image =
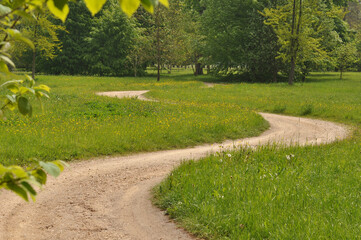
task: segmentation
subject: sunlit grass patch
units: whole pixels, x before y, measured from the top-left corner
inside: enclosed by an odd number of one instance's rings
[[[168,178],[154,189],[156,204],[166,210],[168,214],[188,230],[207,239],[358,239],[361,234],[361,210],[360,206],[361,200],[361,133],[361,86],[361,73],[348,73],[344,81],[338,80],[337,74],[324,75],[315,73],[306,83],[289,86],[285,84],[241,84],[221,85],[213,89],[196,90],[196,93],[178,92],[153,92],[153,96],[182,101],[192,101],[234,104],[253,109],[292,115],[322,118],[352,125],[354,131],[350,139],[324,146],[277,148],[269,146],[254,150],[242,150],[223,153],[203,159],[197,162],[193,161],[186,162],[172,172]],[[202,91],[207,91],[207,95],[197,94]]]
[[[24,164],[32,157],[44,160],[62,159],[67,160],[86,158],[103,155],[121,154],[179,148],[205,143],[219,142],[228,139],[233,139],[257,135],[267,128],[268,124],[256,113],[241,106],[225,103],[218,103],[180,102],[176,104],[164,102],[146,102],[135,99],[121,99],[98,96],[94,92],[114,90],[137,90],[168,91],[172,89],[179,91],[191,91],[204,85],[200,82],[175,80],[169,77],[157,83],[154,78],[111,78],[68,76],[39,76],[37,81],[48,85],[52,88],[51,99],[44,101],[44,115],[34,99],[35,115],[31,118],[10,116],[7,121],[0,121],[0,162],[7,164],[19,163]]]
[[[360,155],[361,143],[353,139],[348,141],[321,147],[298,147],[277,149],[273,147],[266,147],[253,151],[248,149],[232,152],[227,152],[206,158],[198,162],[191,161],[184,163],[176,170],[160,185],[155,189],[156,203],[190,231],[208,239],[354,239],[361,235],[361,229],[359,222],[361,215],[361,189],[360,180],[361,168]]]

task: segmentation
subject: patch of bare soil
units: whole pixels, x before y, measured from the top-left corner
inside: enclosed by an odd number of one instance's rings
[[[155,101],[157,100],[150,99],[145,97],[144,94],[150,91],[148,90],[145,90],[141,91],[117,91],[101,92],[97,92],[96,95],[103,96],[121,98],[136,98],[140,100],[147,101]]]
[[[50,179],[47,185],[39,195],[36,203],[26,203],[13,194],[6,192],[1,192],[0,213],[0,240],[7,240],[43,240],[100,239],[127,239],[152,240],[167,239],[171,240],[180,239],[195,239],[171,222],[162,212],[150,203],[150,189],[168,175],[171,170],[183,161],[189,159],[198,159],[220,150],[248,145],[253,146],[275,142],[285,144],[318,144],[327,143],[347,137],[347,129],[337,124],[324,121],[262,113],[260,113],[270,124],[270,129],[259,136],[235,141],[227,141],[221,144],[210,144],[184,149],[135,154],[129,156],[96,158],[92,160],[72,163],[58,179]],[[120,96],[112,92],[113,96]]]

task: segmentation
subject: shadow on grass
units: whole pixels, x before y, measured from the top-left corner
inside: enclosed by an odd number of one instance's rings
[[[341,80],[340,77],[339,73],[335,72],[326,72],[322,73],[311,73],[307,78],[305,82],[307,83],[307,82],[311,83],[318,82],[324,82],[337,81],[347,81],[347,75]]]
[[[195,76],[195,75],[190,73],[182,74],[169,74],[163,73],[160,78],[166,79],[171,79],[177,81],[194,81],[209,82],[213,82],[218,83],[222,80],[221,79],[219,76],[204,74],[206,75]],[[157,75],[155,74],[149,74],[145,75],[148,77],[152,77],[157,78]]]

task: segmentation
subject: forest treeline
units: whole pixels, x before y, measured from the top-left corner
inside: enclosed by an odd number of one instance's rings
[[[290,84],[298,80],[304,80],[310,71],[340,70],[341,74],[346,70],[361,70],[361,40],[360,23],[361,9],[359,1],[328,0],[170,0],[170,8],[158,7],[153,15],[140,8],[131,19],[121,13],[118,1],[109,1],[101,12],[92,17],[82,1],[68,3],[72,9],[65,24],[55,19],[48,12],[40,13],[33,19],[24,19],[17,27],[33,41],[36,48],[35,52],[19,42],[13,49],[13,54],[17,67],[49,74],[92,75],[109,76],[144,75],[146,67],[159,65],[170,72],[174,66],[192,66],[196,75],[203,74],[203,69],[214,73],[249,81],[273,82],[288,78]]]

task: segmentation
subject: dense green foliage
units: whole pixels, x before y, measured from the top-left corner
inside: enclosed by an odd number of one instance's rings
[[[262,22],[266,19],[258,12],[267,7],[275,7],[276,3],[281,4],[281,1],[261,1],[225,0],[221,1],[215,0],[207,0],[203,2],[206,7],[201,17],[202,25],[202,30],[205,36],[205,53],[209,58],[209,64],[215,65],[218,70],[227,70],[231,68],[239,72],[249,72],[252,80],[269,81],[268,76],[276,76],[281,67],[279,61],[275,58],[279,49],[277,37],[270,27]]]
[[[110,1],[106,8],[100,13],[100,16],[95,19],[90,33],[87,39],[88,43],[88,51],[85,56],[85,58],[89,63],[89,73],[93,75],[101,75],[116,76],[131,75],[132,69],[127,57],[130,53],[131,45],[135,38],[135,30],[134,23],[124,14],[120,14],[120,7],[118,3]]]
[[[45,59],[42,57],[39,61],[38,71],[46,73],[59,74],[84,75],[89,73],[90,61],[84,57],[89,53],[89,45],[86,39],[91,31],[93,25],[93,21],[90,13],[83,2],[69,4],[72,10],[69,14],[67,20],[63,25],[67,31],[58,32],[60,41],[62,44],[62,50],[56,53],[56,57],[50,60]],[[55,23],[60,24],[60,20],[53,20]]]
[[[229,0],[206,0],[200,1],[184,0],[170,1],[170,7],[145,8],[156,13],[152,15],[140,8],[131,19],[127,19],[125,14],[119,14],[119,4],[117,0],[101,1],[96,3],[97,14],[88,12],[86,5],[95,0],[71,2],[68,4],[72,10],[68,14],[66,8],[63,16],[58,16],[62,19],[67,15],[68,21],[61,23],[60,19],[51,21],[66,28],[67,32],[57,32],[63,49],[55,53],[56,57],[49,61],[44,53],[37,62],[39,72],[50,74],[133,76],[144,75],[146,66],[158,66],[171,72],[173,66],[192,66],[195,75],[203,75],[203,68],[207,67],[208,72],[217,73],[255,82],[274,82],[282,80],[289,74],[292,80],[304,80],[309,71],[342,69],[338,64],[341,60],[337,51],[351,42],[356,46],[359,42],[356,36],[358,29],[354,15],[358,12],[353,10],[344,18],[346,1],[303,0],[299,1],[293,0],[272,1],[266,0],[253,1]],[[349,65],[349,69],[357,68],[358,64],[354,62]],[[123,0],[120,4],[130,3],[134,0]],[[135,11],[136,4],[128,10]],[[104,10],[97,12],[104,5]],[[350,26],[343,20],[350,21]],[[352,3],[356,8],[358,3]],[[359,56],[361,50],[357,47]]]
[[[55,56],[50,59],[47,54],[42,54],[37,61],[38,66],[37,71],[39,72],[55,74],[88,75],[105,75],[116,76],[129,75],[134,72],[128,57],[135,41],[136,37],[135,33],[136,29],[134,21],[128,18],[121,10],[119,4],[115,1],[110,1],[105,5],[104,9],[93,18],[83,2],[71,3],[70,6],[72,10],[68,16],[67,21],[62,24],[60,20],[50,19],[60,27],[63,27],[67,31],[58,31],[58,38],[62,44],[62,48],[55,52]],[[144,71],[144,67],[137,66],[140,71]],[[26,61],[20,54],[16,57]],[[30,70],[31,65],[25,65],[26,69]],[[21,67],[25,64],[17,64]]]
[[[249,149],[217,154],[199,161],[186,162],[170,174],[168,178],[155,189],[156,203],[166,210],[168,214],[188,230],[207,239],[357,239],[361,233],[358,221],[361,217],[360,206],[360,170],[361,136],[360,132],[361,122],[361,104],[360,100],[361,84],[359,73],[347,73],[341,82],[336,74],[312,74],[308,83],[300,84],[290,87],[283,83],[270,85],[258,84],[235,84],[218,86],[212,91],[222,92],[223,99],[214,98],[210,89],[206,97],[193,98],[197,93],[164,93],[158,95],[173,101],[181,100],[213,103],[221,101],[230,104],[239,105],[262,111],[267,111],[301,116],[308,115],[349,124],[355,129],[350,139],[328,145],[304,147],[281,147],[268,146],[253,150]]]

